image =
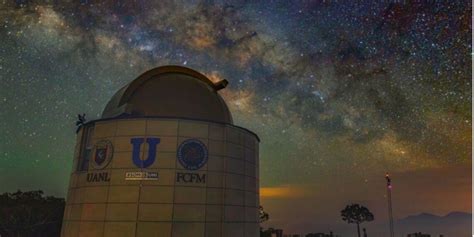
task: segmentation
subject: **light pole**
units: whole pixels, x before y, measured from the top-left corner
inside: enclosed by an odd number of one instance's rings
[[[391,193],[392,187],[391,183],[391,179],[388,173],[387,172],[385,176],[387,183],[387,192],[388,210],[389,217],[390,233],[390,237],[394,237],[394,233],[393,218],[392,206]]]

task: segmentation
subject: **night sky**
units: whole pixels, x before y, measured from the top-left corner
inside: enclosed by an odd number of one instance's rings
[[[270,221],[264,225],[283,228],[291,232],[325,231],[344,225],[338,213],[347,203],[356,202],[368,206],[380,223],[387,219],[384,176],[387,171],[392,174],[394,187],[394,216],[398,218],[423,212],[443,215],[453,211],[471,212],[471,46],[471,1],[405,3],[340,3],[325,1],[244,1],[231,2],[211,1],[69,1],[74,3],[55,4],[61,1],[6,1],[0,2],[0,192],[21,190],[42,189],[48,194],[59,196],[65,195],[72,164],[76,115],[85,112],[89,120],[98,118],[110,97],[121,87],[145,71],[158,66],[173,64],[186,66],[201,72],[216,81],[226,78],[231,84],[220,92],[229,105],[236,124],[256,132],[260,138],[261,203],[270,214]]]

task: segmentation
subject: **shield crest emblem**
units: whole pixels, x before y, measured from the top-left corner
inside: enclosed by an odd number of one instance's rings
[[[97,148],[96,151],[95,157],[94,161],[99,165],[103,164],[105,162],[107,154],[107,147],[103,148]]]
[[[102,169],[106,167],[110,161],[112,157],[113,153],[113,147],[111,142],[107,140],[102,140],[98,142],[97,142],[94,147],[94,155],[92,165],[95,169]]]

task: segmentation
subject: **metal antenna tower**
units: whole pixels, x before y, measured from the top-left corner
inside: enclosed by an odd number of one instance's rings
[[[389,218],[390,230],[390,237],[394,237],[394,232],[393,217],[392,204],[391,193],[392,187],[391,183],[391,179],[388,173],[387,172],[385,176],[387,183],[387,191],[388,209]]]

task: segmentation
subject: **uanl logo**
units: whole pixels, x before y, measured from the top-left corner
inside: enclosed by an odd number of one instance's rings
[[[140,157],[140,148],[143,143],[144,143],[145,139],[143,138],[132,138],[130,142],[133,146],[132,151],[132,158],[133,162],[137,167],[142,168],[146,168],[152,165],[154,162],[156,158],[157,145],[160,143],[160,138],[151,137],[150,138],[146,138],[146,141],[148,145],[148,155],[146,159],[142,160]]]
[[[206,146],[200,141],[196,139],[189,139],[181,143],[178,149],[177,153],[177,157],[180,164],[186,169],[194,171],[199,169],[203,167],[207,163],[208,159],[208,151]],[[176,181],[180,183],[206,183],[206,174],[193,173],[187,172],[177,172],[176,177]]]
[[[110,162],[113,156],[113,147],[112,143],[108,140],[102,140],[97,142],[94,146],[92,154],[92,163],[91,165],[94,169],[99,170],[104,169]],[[87,182],[110,182],[110,177],[108,172],[91,172],[87,174]]]
[[[157,147],[160,142],[160,139],[155,137],[146,138],[146,142],[148,145],[148,154],[146,159],[141,159],[140,154],[140,149],[143,143],[145,142],[145,138],[133,138],[129,141],[132,145],[132,160],[135,166],[142,169],[147,168],[153,164],[156,159]],[[137,172],[136,171],[132,172],[125,172],[125,180],[158,180],[158,172],[141,171]]]

